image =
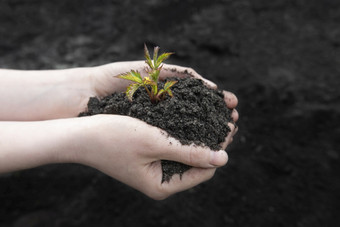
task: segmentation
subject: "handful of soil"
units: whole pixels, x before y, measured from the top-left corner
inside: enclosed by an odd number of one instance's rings
[[[155,104],[151,102],[149,96],[143,87],[139,88],[134,95],[132,102],[127,99],[125,93],[117,93],[107,96],[100,100],[94,97],[89,99],[87,112],[80,113],[80,116],[87,116],[99,114],[117,114],[130,116],[144,121],[149,124],[160,128],[164,130],[172,137],[178,140],[184,145],[188,145],[193,143],[200,146],[207,146],[213,150],[218,150],[222,147],[220,145],[225,139],[230,129],[227,122],[232,122],[231,114],[231,110],[227,108],[222,91],[209,88],[204,85],[202,80],[190,78],[175,79],[179,81],[172,87],[173,97],[167,97],[163,100]],[[165,160],[161,160],[163,175],[162,182],[169,181],[174,174],[182,174],[191,167],[181,163]],[[161,87],[163,87],[162,82],[159,82]]]

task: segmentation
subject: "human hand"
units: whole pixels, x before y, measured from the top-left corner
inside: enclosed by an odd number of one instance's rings
[[[177,192],[185,190],[211,178],[217,168],[226,164],[228,156],[224,151],[213,151],[207,148],[195,146],[182,146],[179,141],[167,137],[165,132],[140,120],[125,116],[115,115],[96,115],[90,117],[62,119],[43,121],[11,122],[0,122],[2,133],[0,139],[0,173],[21,170],[54,163],[79,163],[93,167],[126,184],[144,193],[154,199],[163,199]],[[172,160],[190,165],[194,167],[183,174],[182,179],[177,175],[173,176],[170,182],[162,182],[161,160]]]
[[[114,76],[133,70],[140,72],[143,77],[148,76],[147,71],[147,64],[143,61],[128,61],[124,62],[120,62],[112,63],[92,68],[92,75],[97,96],[102,97],[110,94],[114,92],[121,92],[126,90],[126,88],[131,82],[127,80],[123,80]],[[200,79],[205,83],[205,85],[213,89],[217,89],[217,85],[198,74],[194,69],[186,67],[175,65],[167,64],[163,64],[163,66],[159,76],[160,80],[164,80],[169,77],[176,77],[183,78],[188,77]],[[231,131],[226,138],[224,143],[221,145],[224,150],[232,140],[238,129],[236,128],[234,123],[239,119],[239,115],[236,109],[235,109],[238,103],[237,97],[232,93],[227,91],[223,91],[224,95],[224,99],[228,108],[233,110],[231,116],[234,122],[228,124],[231,130]]]
[[[132,70],[140,72],[142,77],[148,76],[147,71],[148,66],[144,61],[140,61],[129,61],[112,63],[92,68],[91,72],[94,89],[99,97],[105,96],[115,92],[120,92],[124,91],[131,81],[123,80],[114,76],[128,72]],[[209,87],[216,89],[218,87],[214,83],[204,78],[191,68],[168,64],[163,64],[163,66],[159,78],[160,80],[164,80],[168,77],[177,77],[182,78],[187,77],[191,77],[203,80],[204,83]]]
[[[99,67],[49,71],[26,71],[4,70],[3,77],[7,84],[15,85],[18,78],[23,78],[23,82],[20,86],[14,87],[13,91],[20,92],[22,84],[29,88],[26,95],[18,95],[27,99],[10,106],[8,113],[2,113],[4,120],[36,120],[32,122],[0,122],[5,133],[2,137],[0,142],[3,146],[1,152],[7,156],[6,162],[1,163],[0,172],[12,171],[57,162],[78,162],[95,167],[110,175],[156,199],[164,198],[174,193],[194,186],[213,176],[216,168],[225,164],[227,160],[226,152],[212,152],[207,148],[188,146],[181,146],[179,142],[173,139],[167,140],[159,129],[138,120],[120,116],[97,116],[82,118],[51,121],[36,121],[58,118],[66,118],[75,116],[85,107],[88,97],[105,95],[125,89],[124,80],[119,80],[112,75],[130,71],[131,67],[136,70],[145,66],[143,61],[118,63],[114,70],[103,69],[109,65]],[[161,184],[161,173],[160,160],[171,160],[184,163],[194,167],[183,174],[183,182],[175,175],[170,183]],[[178,70],[178,77],[191,76],[197,78],[201,77],[190,69],[177,66],[166,65],[173,71],[174,67]],[[229,108],[234,109],[237,104],[237,98],[231,93],[225,91],[225,99]],[[236,131],[234,125],[230,124],[231,130],[222,146],[223,150],[227,147]],[[121,132],[123,128],[126,135],[132,135],[135,141],[139,141],[140,149],[129,142],[131,138],[121,137]],[[115,175],[115,167],[110,164],[110,160],[120,166],[124,163],[126,168],[117,169],[117,175]],[[146,138],[140,132],[147,128],[150,136]],[[132,155],[135,151],[145,151],[145,147],[150,150],[143,156],[142,152]],[[237,122],[238,115],[235,109],[231,117]],[[78,130],[78,122],[87,122],[82,129]],[[160,75],[162,79],[167,78],[169,70],[164,70],[165,73]],[[21,143],[11,143],[12,138],[20,138]],[[13,116],[11,109],[17,110],[21,108],[17,113],[25,113]],[[124,146],[127,146],[128,155],[125,159]],[[83,133],[87,135],[92,133],[93,137],[79,136]],[[129,165],[130,161],[137,163],[136,167]],[[208,162],[208,154],[212,155],[212,161]],[[31,97],[38,97],[32,104]],[[140,130],[131,130],[137,125]],[[30,132],[30,136],[27,140],[27,132]],[[109,134],[101,134],[102,130]],[[137,179],[145,179],[144,183]],[[19,103],[31,104],[25,106]],[[121,155],[115,155],[119,150]],[[10,130],[5,131],[4,126]],[[69,99],[75,96],[75,100]],[[185,150],[180,154],[179,150]],[[90,128],[91,122],[94,127]],[[170,141],[172,145],[166,144]],[[149,143],[144,142],[148,139]],[[10,141],[11,146],[7,145]],[[205,83],[209,86],[209,82]]]
[[[110,94],[116,92],[120,92],[124,91],[131,82],[127,80],[123,80],[114,76],[128,72],[132,70],[139,71],[143,77],[147,76],[147,64],[142,60],[140,61],[129,61],[112,63],[100,66],[94,67],[90,70],[91,80],[93,83],[93,88],[94,92],[97,96],[102,97]],[[217,89],[217,85],[209,80],[206,79],[196,72],[194,69],[186,67],[175,65],[168,64],[164,64],[160,73],[160,80],[164,80],[169,77],[177,77],[181,78],[190,77],[200,79],[210,88]],[[238,113],[235,109],[238,103],[237,97],[232,93],[224,90],[225,100],[226,104],[228,108],[233,109],[232,117],[235,123],[238,119]]]
[[[86,123],[87,130],[82,130],[84,136],[77,137],[75,144],[80,144],[75,160],[80,163],[93,167],[157,200],[165,198],[177,192],[188,189],[211,178],[214,174],[217,168],[225,165],[228,159],[227,153],[223,150],[217,151],[213,151],[208,148],[196,146],[183,146],[176,139],[167,137],[165,132],[158,128],[136,119],[125,116],[111,115],[97,115],[95,116],[83,118]],[[184,173],[181,179],[179,175],[174,175],[169,182],[162,182],[162,175],[161,160],[170,160],[183,163],[194,167]]]
[[[0,110],[0,120],[13,121],[32,121],[74,117],[78,116],[80,112],[85,111],[89,98],[94,96],[101,97],[117,92],[124,91],[129,84],[128,80],[124,80],[114,77],[116,75],[130,71],[131,69],[140,71],[144,77],[146,74],[146,63],[143,61],[133,61],[131,62],[119,62],[95,67],[66,69],[62,70],[14,70],[0,69],[0,75],[1,79],[0,88],[0,105],[7,107]],[[164,64],[163,69],[160,75],[160,80],[170,76],[185,77],[189,76],[202,79],[209,87],[216,88],[215,84],[203,78],[193,70],[189,68],[179,66]],[[237,98],[233,95],[229,94],[230,98],[234,101],[227,103],[228,108],[234,108],[237,103]],[[233,120],[236,121],[237,115]]]

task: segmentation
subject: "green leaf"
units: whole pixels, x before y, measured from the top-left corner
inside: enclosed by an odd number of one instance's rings
[[[130,84],[128,87],[126,91],[126,95],[129,100],[132,101],[133,96],[136,91],[141,85],[139,84],[133,83],[135,84]]]
[[[136,79],[137,77],[138,83],[142,83],[143,80],[139,72],[137,71],[131,70],[130,74],[131,73]]]
[[[157,85],[157,83],[151,79],[149,78],[151,77],[144,77],[143,82],[144,85]]]
[[[164,86],[164,90],[167,91],[175,84],[179,81],[167,81]]]
[[[157,96],[160,97],[165,91],[166,90],[162,89],[158,92]]]
[[[169,94],[169,96],[173,97],[173,94],[171,90],[170,89],[173,85],[177,83],[179,81],[169,81],[165,83],[164,88],[165,89],[161,89],[158,93],[157,96],[159,97],[163,97],[161,96],[165,94],[163,93],[165,93]]]
[[[144,85],[150,85],[151,87],[151,92],[153,96],[157,95],[158,87],[156,82],[151,79],[149,78],[151,77],[145,77],[143,81]]]
[[[157,69],[156,64],[157,66],[158,53],[160,48],[157,46],[155,48],[154,46],[153,59],[153,67],[154,65],[153,69]]]
[[[149,74],[151,78],[151,79],[157,83],[158,81],[159,76],[160,72],[160,70],[152,70]]]
[[[145,61],[149,66],[152,70],[153,68],[153,66],[151,58],[147,47],[145,43],[144,45],[144,55],[146,59],[146,61]]]
[[[169,95],[171,97],[173,97],[173,94],[171,90],[170,89],[166,91]]]
[[[157,59],[155,66],[157,69],[161,64],[161,63],[167,59],[173,54],[175,54],[171,52],[169,53],[164,53],[160,55]]]
[[[118,75],[117,77],[123,79],[129,80],[140,84],[144,81],[143,80],[139,72],[137,71],[133,71],[132,69],[132,71],[127,73]]]
[[[157,96],[160,97],[161,97],[161,95],[165,93],[169,94],[170,97],[173,97],[173,94],[171,90],[170,89],[168,90],[161,89],[158,93]]]

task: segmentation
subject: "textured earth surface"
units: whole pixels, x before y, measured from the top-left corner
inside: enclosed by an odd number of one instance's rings
[[[234,123],[231,117],[232,109],[228,109],[225,103],[223,94],[221,90],[209,88],[200,80],[189,78],[172,78],[168,80],[177,82],[171,88],[173,96],[167,95],[157,103],[152,103],[148,94],[144,87],[139,87],[135,93],[132,100],[127,99],[125,92],[115,93],[99,99],[96,97],[91,97],[88,103],[86,112],[81,113],[80,116],[89,116],[99,114],[116,114],[125,115],[139,119],[149,124],[164,130],[168,136],[179,140],[181,144],[186,145],[194,144],[200,146],[206,146],[213,150],[220,150],[222,144],[230,131],[229,123]],[[177,162],[166,160],[162,160],[162,182],[169,182],[171,178],[175,173],[181,175],[191,167]],[[164,88],[164,82],[158,82],[158,89]]]
[[[191,67],[224,89],[234,92],[239,98],[239,131],[232,145],[228,147],[229,159],[227,166],[219,169],[213,179],[190,190],[173,196],[161,202],[155,201],[95,170],[84,166],[69,164],[51,165],[0,176],[0,227],[65,226],[286,226],[310,227],[319,226],[334,226],[339,223],[340,179],[340,120],[340,2],[336,0],[286,0],[266,1],[262,0],[158,1],[153,0],[137,1],[76,0],[44,1],[1,0],[0,5],[0,67],[19,69],[56,69],[83,66],[91,66],[117,61],[142,59],[141,52],[144,43],[161,46],[163,51],[173,51],[177,53],[168,62]]]

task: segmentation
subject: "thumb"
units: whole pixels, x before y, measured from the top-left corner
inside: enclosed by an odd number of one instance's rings
[[[226,164],[228,160],[228,155],[224,150],[214,151],[206,147],[199,146],[195,145],[182,145],[179,141],[172,138],[167,138],[171,140],[169,144],[165,149],[164,146],[160,153],[158,158],[164,160],[169,160],[178,162],[186,164],[190,166],[204,168],[213,168],[220,167]]]

